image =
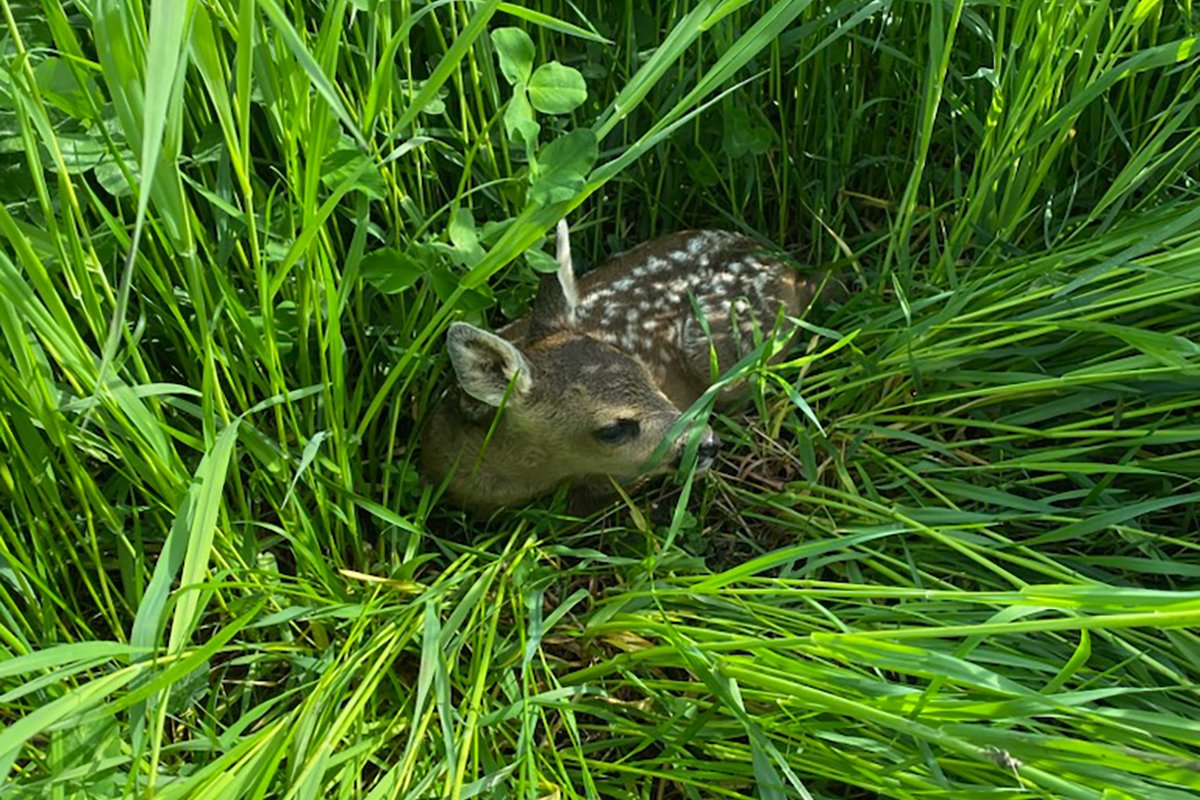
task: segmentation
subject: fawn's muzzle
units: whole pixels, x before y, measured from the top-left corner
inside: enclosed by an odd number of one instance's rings
[[[706,428],[698,445],[696,457],[696,471],[704,471],[711,467],[720,448],[720,443],[718,437],[710,428]],[[682,462],[684,450],[681,450],[677,461]]]

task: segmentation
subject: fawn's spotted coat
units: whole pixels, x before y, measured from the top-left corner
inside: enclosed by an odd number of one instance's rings
[[[616,256],[577,281],[572,268],[566,225],[560,222],[558,237],[560,267],[556,277],[545,276],[530,314],[493,334],[465,323],[454,323],[447,336],[450,355],[458,381],[428,419],[421,451],[426,472],[438,482],[448,478],[447,493],[452,500],[478,511],[522,503],[570,481],[581,504],[610,487],[609,476],[625,482],[645,473],[648,461],[691,403],[755,344],[755,328],[770,332],[781,314],[798,316],[813,299],[815,286],[747,237],[720,231],[688,231],[661,237]],[[676,437],[655,471],[664,471],[676,464],[692,431],[684,430]],[[705,428],[699,450],[703,467],[715,456],[716,438]]]

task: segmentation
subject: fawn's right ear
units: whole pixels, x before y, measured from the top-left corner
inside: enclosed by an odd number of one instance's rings
[[[528,393],[532,385],[531,373],[528,364],[516,346],[501,337],[463,322],[455,322],[450,326],[447,336],[449,354],[460,385],[469,396],[494,407],[500,407],[511,382],[513,395],[522,396]]]
[[[530,338],[539,338],[559,330],[572,328],[575,324],[575,311],[578,300],[578,294],[570,249],[569,230],[566,220],[562,218],[557,225],[557,254],[558,268],[553,276],[547,274],[542,276],[532,309],[530,323]]]

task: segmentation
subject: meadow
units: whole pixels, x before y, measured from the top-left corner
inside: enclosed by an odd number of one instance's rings
[[[22,798],[521,798],[897,800],[1181,800],[1200,797],[1200,16],[1191,0],[775,0],[433,0],[0,0],[0,796]],[[483,520],[455,511],[417,471],[419,424],[450,378],[443,333],[456,318],[496,326],[522,313],[553,259],[550,232],[565,214],[582,267],[659,234],[704,226],[741,231],[786,250],[798,270],[835,271],[852,290],[811,312],[786,359],[740,364],[753,397],[732,412],[698,407],[726,443],[715,469],[661,480],[584,518],[552,498]]]

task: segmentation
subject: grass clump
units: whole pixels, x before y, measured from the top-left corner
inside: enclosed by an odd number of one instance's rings
[[[0,509],[0,761],[6,797],[657,798],[1191,798],[1200,793],[1198,544],[1200,361],[1200,17],[1190,3],[898,3],[878,2],[511,3],[91,2],[4,1],[0,95]],[[817,309],[791,359],[752,371],[754,407],[712,420],[730,447],[713,476],[661,486],[586,520],[566,516],[550,501],[484,522],[442,508],[414,468],[419,422],[444,382],[441,333],[455,317],[497,323],[522,313],[545,266],[544,234],[569,212],[577,261],[594,264],[620,248],[681,227],[724,226],[786,246],[802,266],[837,268],[858,286],[843,304]]]

